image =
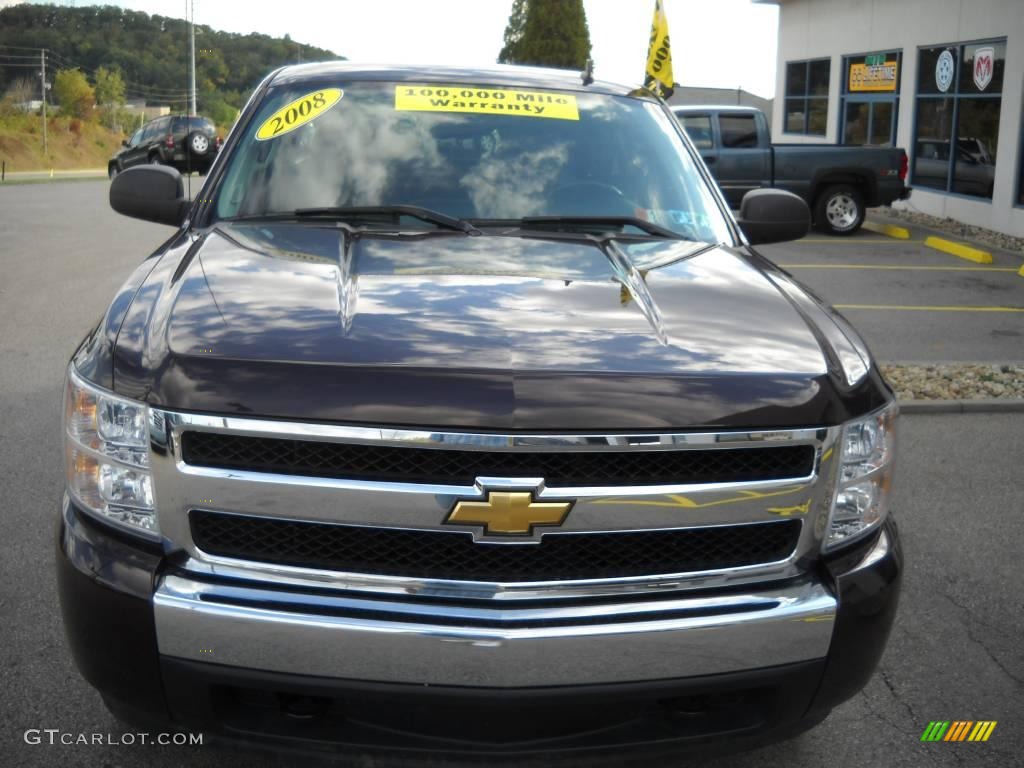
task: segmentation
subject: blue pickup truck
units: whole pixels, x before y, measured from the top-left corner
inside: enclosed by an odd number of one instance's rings
[[[800,195],[811,208],[815,225],[829,234],[848,235],[858,230],[863,223],[867,207],[891,204],[895,200],[909,198],[910,188],[905,185],[908,163],[904,149],[886,147],[807,144],[772,144],[765,114],[756,108],[736,106],[673,106],[672,110],[705,162],[732,208],[738,209],[743,196],[752,189],[771,187],[783,189]]]

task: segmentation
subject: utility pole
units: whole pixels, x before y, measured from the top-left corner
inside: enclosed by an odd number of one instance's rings
[[[191,72],[190,79],[190,116],[194,116],[197,114],[196,93],[195,45],[194,12],[194,0],[190,0],[191,11],[190,34],[190,68]]]
[[[47,143],[46,88],[47,90],[46,77],[46,60],[45,56],[46,50],[42,48],[41,53],[41,69],[42,119],[44,155],[48,152]]]

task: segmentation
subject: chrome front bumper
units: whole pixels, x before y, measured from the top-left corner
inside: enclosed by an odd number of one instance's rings
[[[458,619],[458,625],[432,622],[430,605],[326,596],[205,582],[178,575],[164,576],[154,598],[158,647],[162,655],[239,667],[324,677],[456,686],[516,687],[590,684],[688,677],[754,669],[826,657],[831,639],[838,601],[823,585],[806,578],[779,587],[707,597],[695,595],[654,601],[538,608],[446,608],[446,619]]]
[[[738,432],[617,435],[475,435],[300,424],[176,413],[151,409],[151,460],[164,550],[177,552],[176,568],[161,575],[154,598],[156,638],[161,656],[245,669],[361,681],[502,688],[635,682],[716,675],[826,658],[838,608],[835,596],[807,566],[817,559],[831,494],[837,428],[751,433]],[[188,516],[195,509],[326,523],[425,530],[452,530],[444,518],[456,500],[482,498],[483,487],[516,479],[482,478],[469,487],[306,477],[192,466],[182,459],[181,436],[185,430],[369,444],[499,451],[592,451],[722,449],[771,445],[810,445],[816,450],[813,471],[800,477],[739,483],[553,488],[534,478],[539,498],[574,498],[573,513],[559,529],[563,534],[691,528],[758,523],[792,517],[802,520],[798,544],[786,559],[735,568],[584,580],[491,582],[420,578],[281,565],[214,555],[195,545]]]

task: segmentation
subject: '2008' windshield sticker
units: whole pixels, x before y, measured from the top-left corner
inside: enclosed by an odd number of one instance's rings
[[[399,111],[414,111],[476,113],[524,116],[570,120],[580,120],[575,95],[554,92],[485,88],[462,85],[447,86],[404,84],[395,86],[395,109]]]
[[[276,138],[292,131],[311,121],[331,108],[342,99],[344,92],[337,88],[328,88],[309,93],[287,104],[269,117],[262,123],[256,133],[256,139],[261,141]]]

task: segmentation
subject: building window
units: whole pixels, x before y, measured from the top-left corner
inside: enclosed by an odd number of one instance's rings
[[[1019,206],[1024,206],[1024,108],[1022,108],[1021,131],[1021,139],[1018,153],[1019,163],[1017,183],[1017,199],[1016,204]]]
[[[822,136],[826,134],[831,59],[821,59],[808,61],[788,62],[786,66],[785,100],[784,111],[784,132],[789,133]]]
[[[919,58],[914,143],[913,186],[991,199],[994,183],[1006,44],[1003,39],[965,44],[953,44],[919,49]]]
[[[839,141],[843,144],[856,145],[895,146],[899,106],[900,76],[902,68],[902,56],[899,50],[844,57],[844,76],[841,88],[842,97],[839,114]]]

